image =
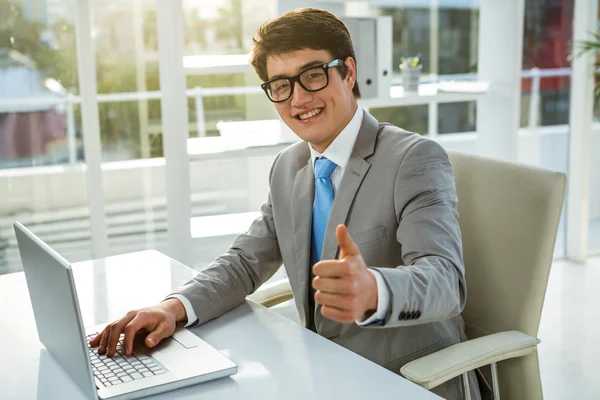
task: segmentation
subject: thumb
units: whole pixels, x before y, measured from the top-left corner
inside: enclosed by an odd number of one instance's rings
[[[342,259],[348,256],[356,256],[361,254],[357,246],[353,241],[345,225],[337,225],[336,236],[337,242],[340,248],[340,253],[339,258]]]
[[[155,346],[163,339],[172,335],[174,330],[169,329],[168,325],[164,323],[160,323],[154,331],[147,335],[145,342],[146,346],[151,347]]]

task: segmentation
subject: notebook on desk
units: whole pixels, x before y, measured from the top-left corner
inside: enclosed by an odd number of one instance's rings
[[[97,349],[89,348],[88,340],[102,330],[98,326],[84,329],[71,267],[68,261],[17,221],[14,226],[40,341],[87,396],[105,399],[131,399],[160,393],[178,388],[228,376],[237,372],[237,366],[217,350],[186,329],[179,327],[173,336],[160,342],[157,346],[151,349],[145,346],[142,340],[134,340],[134,352],[130,355],[125,354],[121,337],[115,356],[109,358],[97,353]]]

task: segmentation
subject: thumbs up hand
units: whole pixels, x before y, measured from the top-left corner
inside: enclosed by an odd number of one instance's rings
[[[377,284],[374,275],[368,270],[357,246],[353,241],[344,225],[338,225],[336,231],[336,237],[340,250],[338,260],[323,260],[315,264],[313,268],[314,278],[312,284],[315,291],[315,301],[322,305],[321,314],[325,317],[341,323],[352,323],[356,320],[374,312],[377,308]]]

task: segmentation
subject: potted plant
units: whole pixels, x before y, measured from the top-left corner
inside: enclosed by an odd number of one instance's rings
[[[408,58],[402,57],[399,67],[401,71],[403,85],[405,93],[414,93],[418,92],[420,76],[420,72],[422,67],[421,60],[421,55],[420,53],[415,57],[410,57]]]
[[[577,58],[585,54],[590,52],[595,55],[594,60],[594,76],[598,77],[598,72],[597,70],[600,65],[600,57],[598,57],[600,54],[600,30],[596,33],[592,33],[590,40],[585,40],[578,42],[579,51],[577,54]],[[596,100],[600,100],[600,79],[596,79],[596,85],[594,93]]]

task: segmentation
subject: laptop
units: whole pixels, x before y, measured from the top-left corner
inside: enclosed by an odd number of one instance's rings
[[[84,329],[71,267],[68,261],[17,221],[14,227],[40,340],[47,349],[88,398],[115,399],[123,400],[147,396],[232,375],[237,372],[237,365],[207,343],[183,327],[179,327],[172,337],[165,339],[152,349],[145,346],[143,340],[145,335],[138,335],[135,340],[133,353],[127,356],[123,350],[122,336],[116,354],[110,358],[97,353],[97,348],[91,348],[87,342],[104,327],[92,327]]]

